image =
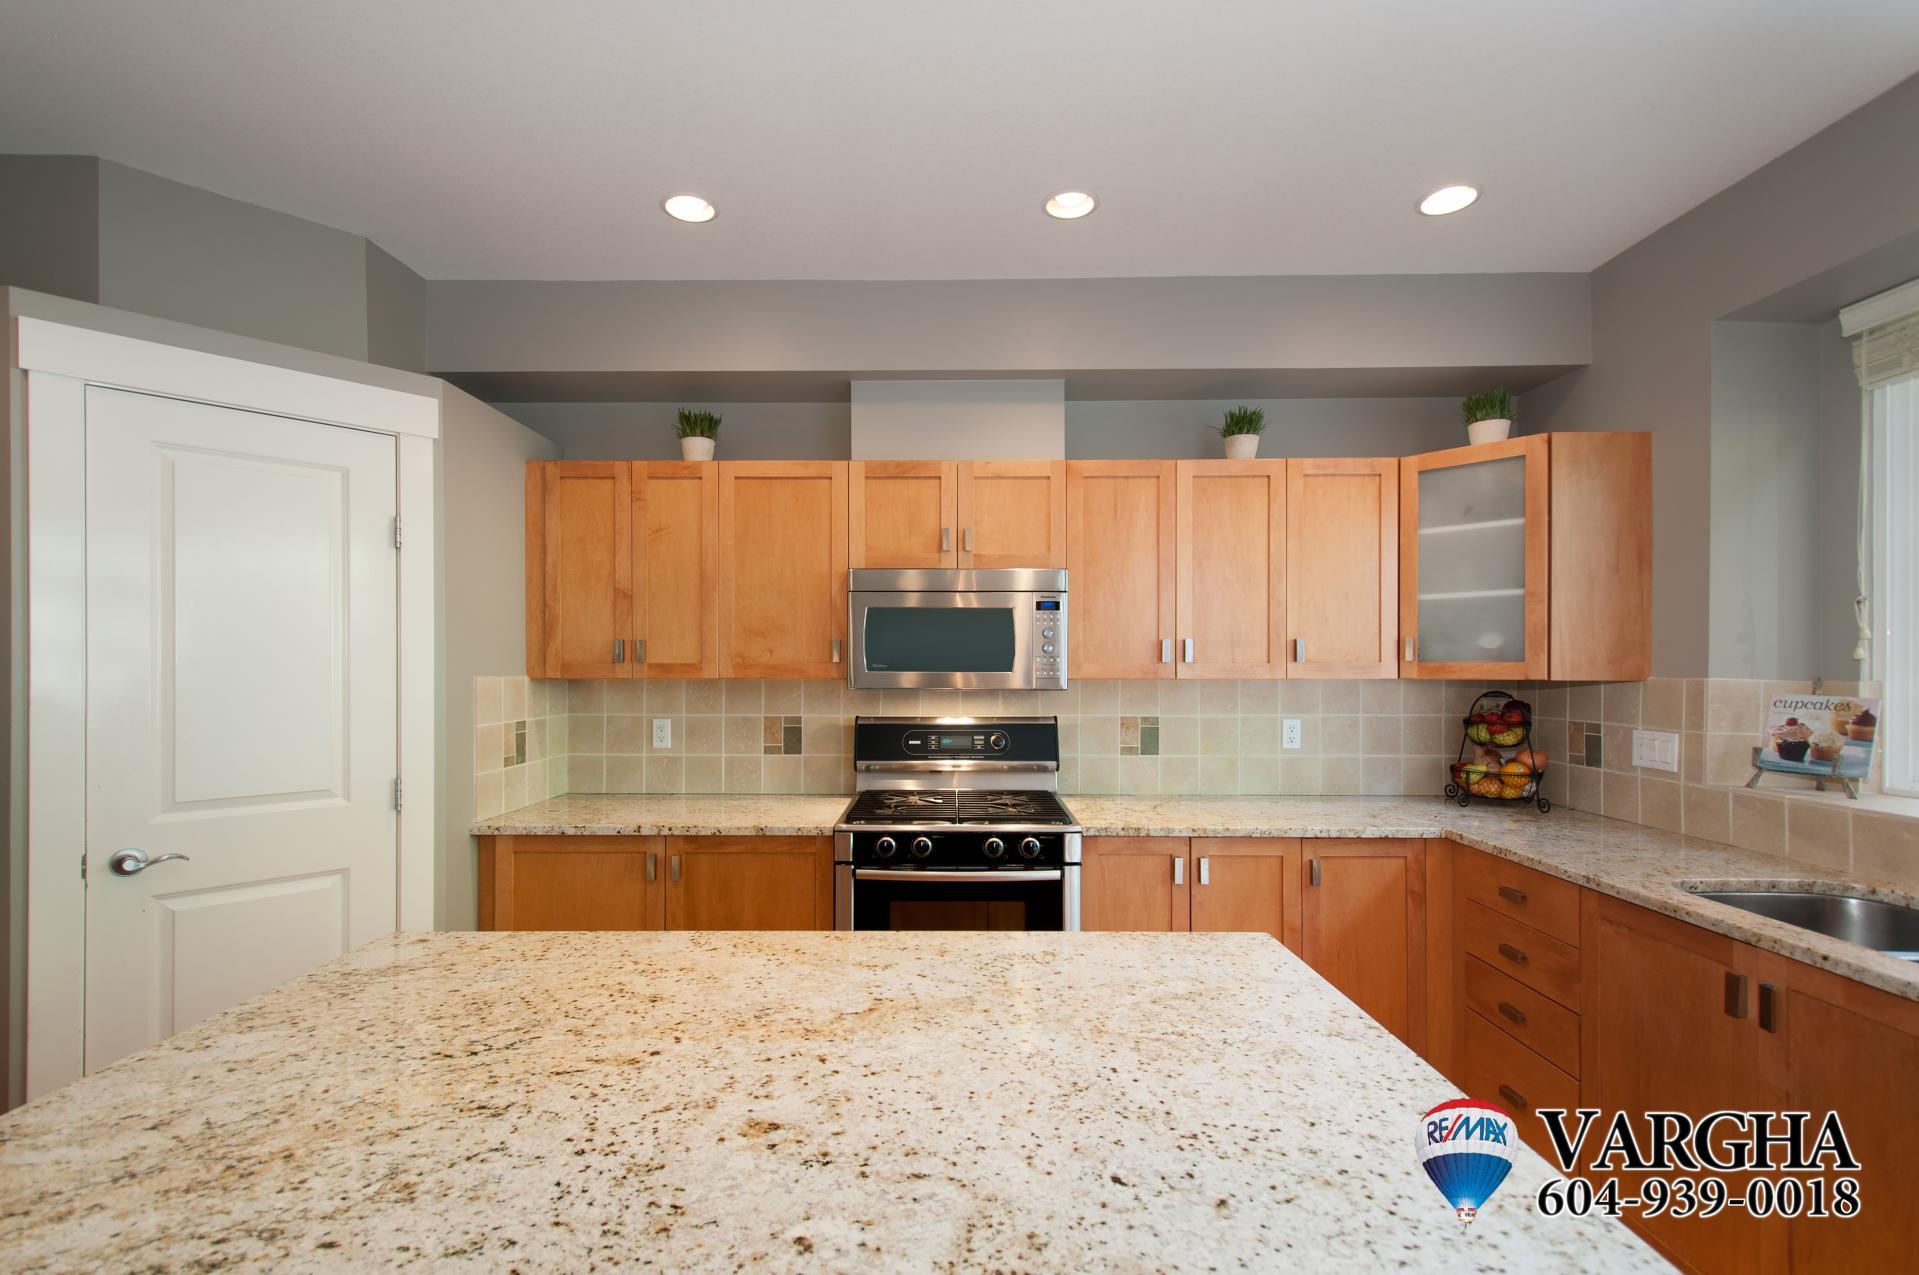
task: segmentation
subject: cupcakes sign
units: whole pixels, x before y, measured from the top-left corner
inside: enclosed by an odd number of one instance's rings
[[[1860,779],[1868,775],[1877,727],[1878,699],[1843,696],[1791,695],[1775,697],[1769,705],[1764,740],[1756,759],[1760,768],[1788,773]]]

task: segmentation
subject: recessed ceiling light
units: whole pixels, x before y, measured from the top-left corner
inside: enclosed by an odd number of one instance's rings
[[[1418,203],[1418,212],[1430,216],[1442,216],[1462,210],[1476,201],[1480,192],[1471,185],[1457,184],[1443,187],[1430,194]]]
[[[668,215],[683,222],[700,223],[712,220],[717,214],[715,206],[702,197],[692,194],[676,194],[664,200],[661,207]]]
[[[1045,211],[1056,219],[1077,219],[1088,215],[1096,208],[1096,201],[1091,194],[1080,191],[1060,191],[1045,202]]]

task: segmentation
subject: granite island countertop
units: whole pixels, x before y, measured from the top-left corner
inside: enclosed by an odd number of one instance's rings
[[[1419,1114],[1457,1094],[1450,1084],[1277,943],[1261,935],[441,933],[387,938],[0,1118],[0,1265],[14,1271],[80,1268],[342,1270],[397,1266],[567,1272],[617,1264],[693,1270],[1111,1270],[1330,1269],[1655,1271],[1666,1265],[1617,1221],[1539,1216],[1529,1197],[1554,1172],[1522,1143],[1511,1175],[1466,1234],[1415,1161]]]
[[[1760,881],[1784,888],[1856,893],[1909,906],[1919,905],[1919,898],[1895,887],[1808,864],[1573,810],[1506,809],[1480,803],[1464,808],[1435,797],[1183,797],[1067,795],[1064,799],[1089,836],[1448,838],[1907,998],[1919,1000],[1919,965],[1698,897],[1683,887],[1710,884],[1728,889]],[[827,835],[850,798],[843,796],[574,795],[550,800],[473,824],[475,835]]]

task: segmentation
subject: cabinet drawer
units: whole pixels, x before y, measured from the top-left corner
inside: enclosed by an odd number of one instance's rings
[[[1463,896],[1571,945],[1578,946],[1580,925],[1580,888],[1573,883],[1482,852],[1473,851],[1466,854],[1458,872]]]
[[[1495,1104],[1513,1115],[1521,1136],[1550,1159],[1552,1154],[1544,1126],[1532,1113],[1542,1108],[1572,1111],[1579,1106],[1579,1082],[1470,1009],[1465,1014],[1463,1079],[1467,1093],[1474,1098]]]
[[[1465,953],[1570,1008],[1579,1004],[1580,956],[1578,949],[1468,899],[1460,904],[1459,941]]]
[[[1464,959],[1464,1001],[1468,1010],[1479,1014],[1496,1027],[1525,1044],[1569,1075],[1579,1076],[1580,1018],[1575,1012],[1470,955]]]

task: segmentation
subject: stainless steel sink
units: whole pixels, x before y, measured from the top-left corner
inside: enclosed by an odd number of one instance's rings
[[[1844,895],[1794,891],[1729,890],[1696,889],[1691,891],[1700,897],[1919,963],[1919,909],[1876,900]]]

